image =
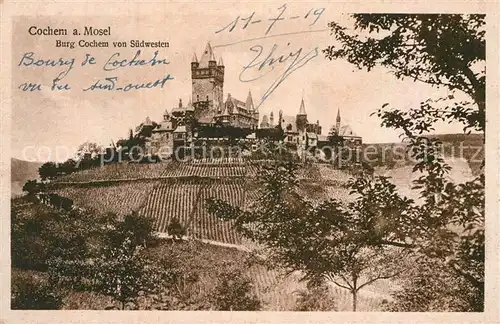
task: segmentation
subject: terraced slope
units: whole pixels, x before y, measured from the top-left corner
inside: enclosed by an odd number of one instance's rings
[[[208,239],[231,244],[241,244],[241,238],[232,227],[234,221],[226,221],[217,219],[214,215],[210,215],[206,209],[206,199],[213,197],[223,200],[237,206],[242,206],[244,202],[245,192],[245,187],[243,183],[233,182],[235,183],[218,183],[211,185],[202,187],[196,205],[195,205],[191,221],[188,227],[193,236],[204,239]]]
[[[120,216],[139,210],[143,205],[159,181],[152,180],[150,181],[124,182],[103,186],[87,186],[83,187],[77,186],[66,186],[62,188],[54,190],[54,192],[64,197],[72,199],[77,206],[99,213],[114,213]]]
[[[85,182],[105,180],[133,179],[156,178],[162,175],[168,167],[170,163],[168,162],[145,164],[146,163],[129,163],[124,162],[120,163],[115,163],[80,171],[56,178],[55,182]]]
[[[187,228],[187,235],[198,238],[233,244],[241,244],[241,238],[232,227],[233,222],[220,220],[207,213],[205,203],[207,198],[214,197],[227,201],[231,204],[249,208],[258,196],[258,187],[252,177],[258,172],[256,164],[228,163],[221,164],[207,163],[173,163],[143,164],[129,164],[109,165],[99,169],[93,169],[63,177],[66,183],[70,180],[74,183],[58,184],[61,188],[53,190],[62,196],[72,199],[76,205],[100,213],[110,212],[122,215],[135,211],[153,219],[155,231],[166,233],[168,225],[175,216]],[[346,175],[342,172],[323,165],[311,165],[299,172],[301,193],[310,200],[321,201],[327,198],[336,198],[343,199],[348,192],[338,184],[345,182]],[[151,177],[155,178],[152,180],[143,180]]]
[[[173,183],[161,180],[160,184],[154,188],[147,198],[144,208],[139,211],[144,216],[154,219],[154,227],[157,232],[167,232],[167,227],[171,220],[175,217],[185,226],[188,222],[192,214],[193,208],[195,205],[202,185],[189,183]]]

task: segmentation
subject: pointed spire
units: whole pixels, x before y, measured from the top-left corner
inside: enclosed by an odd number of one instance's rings
[[[252,97],[251,92],[250,90],[248,93],[248,95],[246,101],[246,102],[245,106],[247,110],[252,111],[254,110],[254,106]]]
[[[219,59],[218,65],[220,66],[224,66],[223,60],[221,56]]]
[[[342,121],[341,120],[340,114],[340,110],[338,109],[336,120],[338,122]]]
[[[222,114],[222,116],[229,116],[228,107],[228,106],[226,103],[224,110]]]
[[[191,97],[190,99],[187,106],[186,107],[186,111],[192,111],[194,110],[194,106],[193,108]]]
[[[303,98],[302,98],[299,111],[298,115],[306,115],[304,100]]]
[[[274,115],[272,111],[270,113],[269,122],[270,126],[273,126],[274,124]]]
[[[195,51],[193,54],[193,56],[191,62],[199,63],[198,62],[197,56]]]
[[[215,56],[212,48],[210,42],[208,42],[202,55],[199,63],[201,67],[208,67],[208,62],[211,61],[215,61]]]

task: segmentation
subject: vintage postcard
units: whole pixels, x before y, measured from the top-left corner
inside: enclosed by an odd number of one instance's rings
[[[2,182],[2,321],[10,322],[240,322],[251,323],[278,322],[498,322],[498,34],[498,6],[493,2],[405,3],[277,2],[101,2],[49,3],[7,1],[1,4]]]

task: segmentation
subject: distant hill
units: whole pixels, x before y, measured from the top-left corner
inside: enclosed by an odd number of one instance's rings
[[[481,165],[485,155],[484,134],[435,134],[427,137],[439,139],[443,144],[444,149],[443,152],[445,158],[455,158],[464,159],[468,164],[474,175],[481,173]],[[404,156],[406,143],[364,143],[363,147],[371,159],[371,164],[378,167],[385,166],[392,168],[396,166],[401,167],[407,165],[413,165],[410,160],[395,162]],[[385,151],[384,159],[381,151]]]
[[[15,158],[11,158],[11,196],[16,196],[22,194],[22,188],[24,184],[27,180],[37,179],[39,178],[38,169],[44,163],[37,162],[33,162],[21,160]]]

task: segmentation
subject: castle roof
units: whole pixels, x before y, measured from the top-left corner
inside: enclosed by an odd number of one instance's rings
[[[241,113],[242,114],[248,114],[248,110],[246,106],[246,103],[237,99],[233,97],[232,97],[230,93],[228,93],[228,95],[227,99],[225,103],[225,110],[227,107],[229,114]]]
[[[357,136],[353,131],[351,127],[349,125],[345,125],[340,127],[338,134],[342,136]]]
[[[198,62],[197,56],[195,51],[193,54],[192,61],[191,62],[199,63]]]
[[[208,42],[202,55],[200,60],[199,65],[201,67],[208,67],[209,60],[210,61],[215,61],[215,56],[212,48],[210,42]]]
[[[170,121],[162,121],[159,127],[154,129],[153,132],[161,132],[172,131],[172,122]]]

